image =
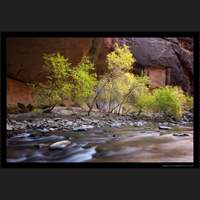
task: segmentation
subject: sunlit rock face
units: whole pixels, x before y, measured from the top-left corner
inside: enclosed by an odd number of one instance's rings
[[[26,83],[35,82],[45,82],[46,78],[46,74],[42,69],[43,62],[42,55],[45,53],[54,53],[59,52],[66,57],[67,57],[72,64],[72,67],[76,65],[84,55],[90,56],[94,63],[95,63],[97,74],[102,74],[106,72],[106,55],[113,50],[114,43],[117,41],[123,44],[128,44],[137,61],[135,68],[134,66],[136,72],[146,69],[151,77],[152,84],[156,85],[168,83],[174,85],[179,85],[186,91],[193,93],[193,42],[192,38],[128,38],[124,39],[110,38],[32,38],[28,37],[26,38],[9,38],[7,41],[7,69],[8,85],[7,89],[8,93],[7,98],[7,102],[8,106],[14,106],[19,102],[26,104],[32,103],[32,99],[30,94],[30,90],[26,85]],[[158,77],[163,77],[168,80],[158,80]],[[168,68],[170,68],[170,75],[169,72]]]

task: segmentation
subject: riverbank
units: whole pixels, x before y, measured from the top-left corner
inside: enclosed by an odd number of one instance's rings
[[[113,114],[107,115],[106,113],[96,112],[92,112],[90,116],[87,116],[87,112],[81,108],[77,107],[72,107],[68,108],[64,107],[56,107],[52,113],[31,112],[27,113],[13,114],[9,114],[7,121],[7,125],[8,137],[12,136],[13,134],[17,134],[23,132],[36,131],[42,133],[46,133],[62,131],[85,131],[91,129],[98,129],[111,127],[113,128],[117,128],[129,126],[136,127],[142,127],[146,124],[153,124],[161,128],[173,127],[182,126],[192,126],[193,124],[191,118],[185,116],[178,121],[172,120],[165,120],[157,117],[145,117],[138,119],[128,115],[124,116],[120,116]]]

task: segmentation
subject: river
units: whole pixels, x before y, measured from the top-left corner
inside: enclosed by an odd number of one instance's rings
[[[55,132],[46,135],[35,132],[24,133],[11,137],[7,139],[7,162],[30,162],[28,163],[37,162],[62,162],[66,163],[71,162],[140,162],[144,163],[147,162],[193,162],[193,131],[192,127],[184,127],[174,128],[170,130],[160,130],[155,127],[128,127],[114,128],[109,128],[93,129],[85,131],[69,131]],[[61,149],[55,149],[53,150],[48,147],[55,142],[66,140],[71,140],[71,144]]]

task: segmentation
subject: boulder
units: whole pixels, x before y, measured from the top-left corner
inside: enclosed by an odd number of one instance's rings
[[[159,128],[159,129],[166,130],[171,130],[172,128],[168,126],[164,126],[160,125]]]
[[[118,128],[121,127],[122,123],[118,122],[115,122],[110,125],[110,126],[114,128]]]
[[[115,39],[122,44],[127,44],[130,48],[135,57],[137,62],[135,66],[135,72],[140,73],[143,67],[150,67],[148,68],[157,67],[170,68],[170,85],[178,85],[182,87],[182,89],[190,93],[193,93],[193,38],[135,38],[119,39]],[[184,40],[184,45],[183,43]]]
[[[86,130],[94,128],[94,126],[92,125],[84,125],[77,127],[73,128],[73,131],[86,131]]]
[[[72,141],[66,140],[62,140],[64,141],[61,141],[54,143],[49,146],[50,149],[54,150],[59,149],[63,149],[72,143],[70,142]]]
[[[182,136],[180,137],[185,136],[189,136],[189,134],[185,133],[174,133],[173,136]]]

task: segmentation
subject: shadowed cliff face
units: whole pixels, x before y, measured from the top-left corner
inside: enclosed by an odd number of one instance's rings
[[[105,64],[106,55],[112,50],[115,39],[113,38],[29,38],[9,38],[7,41],[7,75],[9,83],[7,100],[8,106],[14,106],[19,102],[26,104],[33,103],[26,83],[38,81],[44,82],[46,79],[46,75],[42,68],[43,62],[42,55],[45,53],[54,53],[59,52],[69,59],[73,67],[80,61],[83,56],[87,55],[91,57],[96,67],[97,74],[102,74],[106,72],[106,62]],[[171,67],[171,84],[178,84],[186,91],[192,92],[193,82],[193,55],[192,51],[193,47],[193,41],[189,38],[132,38],[128,42],[129,46],[140,66],[155,66]]]
[[[9,77],[19,81],[25,82],[40,81],[45,81],[45,74],[42,69],[43,61],[42,57],[44,53],[54,53],[59,52],[69,59],[73,66],[77,64],[84,55],[89,55],[96,59],[96,52],[99,52],[99,49],[101,46],[102,39],[88,38],[29,38],[10,38],[7,42],[7,74]]]
[[[137,62],[136,68],[146,67],[150,69],[155,67],[166,68],[170,68],[170,85],[177,85],[181,86],[183,90],[193,94],[193,38],[128,38],[124,39],[120,38],[116,40],[123,44],[127,44],[135,57]],[[140,71],[140,69],[135,70]]]
[[[8,107],[14,107],[19,102],[20,102],[26,105],[33,102],[30,93],[29,89],[26,84],[32,82],[46,82],[46,74],[42,68],[43,62],[42,57],[44,53],[54,53],[59,52],[63,55],[68,58],[73,67],[79,62],[83,56],[90,56],[95,64],[97,73],[102,74],[106,71],[105,64],[106,54],[110,51],[107,47],[109,44],[105,38],[9,38],[7,41],[7,74],[9,87],[7,87],[7,103]]]

